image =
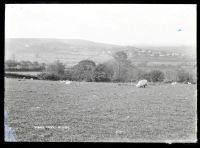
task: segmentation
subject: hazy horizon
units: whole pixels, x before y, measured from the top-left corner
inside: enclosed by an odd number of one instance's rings
[[[180,46],[184,45],[191,46],[196,46],[196,5],[174,4],[99,4],[6,4],[5,15],[5,38],[42,38],[65,39],[75,39],[88,40],[93,42],[97,42],[118,45],[130,45],[128,46],[141,45],[166,46],[166,45],[173,46],[173,45]]]
[[[163,45],[155,44],[148,44],[150,43],[144,44],[146,43],[142,44],[143,43],[134,44],[130,45],[132,44],[125,44],[123,45],[111,43],[98,41],[90,40],[79,38],[57,38],[51,37],[53,38],[48,37],[50,38],[44,37],[45,38],[40,37],[42,38],[30,37],[22,37],[24,38],[18,37],[11,37],[9,38],[4,38],[7,39],[50,39],[61,40],[59,39],[64,40],[79,40],[91,42],[103,44],[107,44],[119,46],[131,46],[135,47],[134,46],[139,48],[140,47],[149,47],[147,46],[152,47],[150,46],[155,47],[165,47],[170,46],[168,47],[172,46],[177,47],[175,46],[179,47],[182,46],[186,47],[184,46],[189,47],[196,47],[196,45],[190,44],[192,45],[184,44],[185,43],[181,44],[161,44]]]

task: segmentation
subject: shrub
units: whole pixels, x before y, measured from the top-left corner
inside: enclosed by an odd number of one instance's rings
[[[53,73],[48,73],[45,72],[41,73],[37,75],[38,79],[43,80],[59,80],[62,78],[60,76]]]
[[[8,67],[13,67],[17,66],[18,63],[14,60],[6,60],[5,63]]]
[[[174,68],[174,70],[169,70],[165,71],[165,82],[167,83],[168,82],[169,83],[175,81],[177,81],[177,72]]]
[[[107,74],[106,73],[102,71],[103,72],[95,72],[93,75],[93,80],[97,82],[109,82],[110,80],[107,76]]]
[[[94,62],[90,60],[82,60],[84,61],[80,61],[77,65],[73,66],[71,70],[72,70],[73,74],[72,76],[72,80],[79,81],[86,81],[90,82],[93,81],[93,73],[96,66],[95,62]]]
[[[149,73],[142,71],[141,70],[138,74],[138,80],[145,79],[149,82],[151,81],[151,77]]]
[[[65,74],[63,78],[63,80],[70,80],[71,82],[73,74],[73,70],[69,69],[67,69],[66,71],[65,69]]]
[[[127,82],[136,82],[138,79],[138,74],[140,70],[137,68],[130,68],[128,71],[128,72],[127,76],[128,74],[127,78]]]
[[[172,83],[173,81],[174,80],[169,80],[165,79],[164,82],[165,83]]]
[[[55,61],[55,62],[49,65],[48,65],[47,69],[43,72],[37,75],[39,79],[46,80],[60,80],[64,78],[65,77],[65,73],[64,69],[65,71],[65,66],[60,62],[59,61]]]
[[[192,74],[189,74],[191,73],[184,71],[186,70],[181,69],[180,70],[179,69],[177,73],[178,77],[178,82],[189,82],[193,83],[194,82]]]
[[[105,64],[100,64],[96,66],[93,73],[93,80],[97,82],[106,82],[111,81],[111,78],[113,74],[112,68]]]
[[[65,67],[61,62],[57,61],[56,61],[52,64],[48,65],[47,70],[46,68],[46,72],[51,74],[58,75],[62,77],[63,77],[65,73],[64,69],[65,71]]]
[[[149,72],[150,81],[155,82],[162,82],[163,81],[165,77],[164,78],[164,73],[162,71],[158,70],[153,70]]]

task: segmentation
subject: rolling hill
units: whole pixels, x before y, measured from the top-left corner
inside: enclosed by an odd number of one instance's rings
[[[52,62],[56,60],[60,60],[61,61],[70,64],[68,65],[73,64],[78,62],[81,60],[98,56],[99,55],[106,52],[111,54],[116,51],[120,50],[121,46],[108,44],[101,43],[97,43],[90,41],[78,39],[43,39],[35,38],[31,39],[31,38],[26,39],[18,38],[13,38],[11,39],[6,39],[5,42],[5,59],[8,59],[12,57],[12,55],[15,55],[16,59],[19,60],[42,61],[40,62]],[[112,57],[112,56],[108,54],[104,54],[106,55],[99,59],[101,60],[99,62],[106,60]]]
[[[78,39],[64,39],[42,38],[6,38],[5,41],[5,60],[10,59],[14,54],[17,61],[26,60],[44,62],[48,63],[53,61],[58,60],[70,66],[75,64],[82,60],[86,59],[90,59],[98,63],[104,62],[108,60],[112,59],[112,54],[118,51],[124,50],[128,55],[129,59],[133,62],[159,62],[164,63],[162,62],[168,63],[172,62],[175,63],[195,61],[195,54],[188,54],[190,53],[195,53],[189,51],[195,51],[194,47],[180,46],[169,46],[165,47],[157,46],[159,47],[151,46],[142,46],[138,47],[130,46],[124,46],[109,44],[94,42],[86,40]],[[192,50],[189,48],[193,48]]]

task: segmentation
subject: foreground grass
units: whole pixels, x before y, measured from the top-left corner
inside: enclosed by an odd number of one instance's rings
[[[8,113],[8,124],[15,130],[17,141],[91,141],[128,142],[149,142],[147,141],[162,142],[168,140],[177,141],[186,140],[192,142],[196,137],[196,99],[195,95],[196,85],[191,85],[181,84],[173,85],[167,84],[151,85],[146,88],[137,88],[131,85],[121,85],[110,83],[97,83],[73,82],[70,86],[60,82],[32,80],[19,81],[16,79],[5,79],[5,109]]]

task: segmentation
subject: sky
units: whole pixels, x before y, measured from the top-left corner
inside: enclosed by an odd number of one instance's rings
[[[82,39],[98,42],[108,43],[120,45],[134,45],[138,44],[149,45],[196,45],[196,4],[6,4],[5,13],[5,38],[51,38]]]

